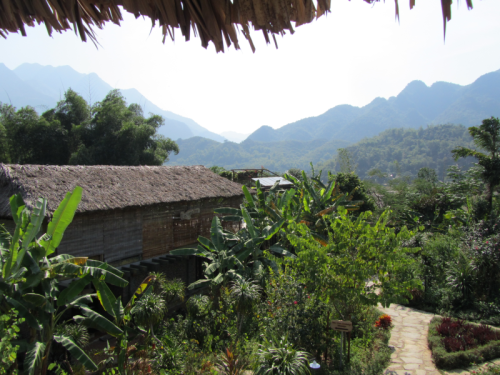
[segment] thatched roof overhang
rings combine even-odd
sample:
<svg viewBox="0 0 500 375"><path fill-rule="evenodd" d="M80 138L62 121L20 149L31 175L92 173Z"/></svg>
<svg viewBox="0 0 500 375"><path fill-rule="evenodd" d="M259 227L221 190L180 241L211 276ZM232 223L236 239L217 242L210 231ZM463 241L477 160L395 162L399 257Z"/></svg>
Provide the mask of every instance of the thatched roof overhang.
<svg viewBox="0 0 500 375"><path fill-rule="evenodd" d="M122 9L133 14L137 18L141 16L150 17L153 26L158 25L164 34L163 42L168 35L173 41L175 29L179 29L186 40L190 39L192 32L200 37L204 49L212 41L217 51L224 51L224 43L239 50L238 31L241 31L255 52L255 48L250 33L250 25L257 31L261 31L268 44L272 38L277 47L275 34L283 34L287 31L293 33L293 22L297 26L308 23L330 11L331 0L1 0L0 5L0 36L7 37L8 33L19 32L26 36L25 26L33 26L37 23L44 23L50 36L54 30L60 32L73 28L85 42L88 38L96 42L94 27L102 28L108 21L120 25ZM451 8L452 0L433 0L441 1L444 25L451 19ZM397 17L399 14L398 0L395 0ZM472 0L466 0L468 7L472 9ZM368 3L374 3L381 0L362 0ZM410 9L415 6L415 0L410 0Z"/></svg>
<svg viewBox="0 0 500 375"><path fill-rule="evenodd" d="M91 212L153 205L161 203L170 203L192 201L203 199L229 198L243 196L242 186L226 179L201 166L177 166L173 167L159 166L56 166L0 164L0 218L12 218L8 199L19 191L28 207L32 207L37 198L43 197L48 199L48 216L52 214L67 193L77 186L83 187L83 196L77 212Z"/></svg>

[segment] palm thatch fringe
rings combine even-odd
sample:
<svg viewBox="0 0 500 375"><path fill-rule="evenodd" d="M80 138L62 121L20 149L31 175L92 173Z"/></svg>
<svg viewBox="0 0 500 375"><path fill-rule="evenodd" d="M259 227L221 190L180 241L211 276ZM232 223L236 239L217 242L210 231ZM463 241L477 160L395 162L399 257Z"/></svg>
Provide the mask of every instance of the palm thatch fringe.
<svg viewBox="0 0 500 375"><path fill-rule="evenodd" d="M207 49L210 40L214 45L217 52L224 51L224 41L229 48L233 43L235 48L239 50L238 35L238 26L254 52L255 48L251 38L249 28L250 22L255 30L262 30L266 42L270 43L270 35L277 47L275 34L294 33L292 22L297 26L308 23L330 11L331 0L0 0L0 36L6 38L9 33L19 32L26 37L25 26L33 26L37 23L44 23L50 36L54 30L60 32L73 28L83 41L91 40L97 44L94 27L101 29L109 21L119 25L122 18L120 7L137 17L146 16L150 18L154 27L157 23L161 28L165 39L167 35L174 41L176 27L180 30L186 41L191 38L191 31L200 37L202 46ZM451 19L451 8L452 0L441 0L444 26L446 32L446 22ZM396 17L399 17L398 0L395 0L396 8ZM466 0L468 8L472 10L472 0ZM415 7L415 0L410 0L410 8ZM363 0L370 4L381 0Z"/></svg>
<svg viewBox="0 0 500 375"><path fill-rule="evenodd" d="M48 198L48 214L51 215L66 193L81 185L83 189L83 196L77 212L86 212L155 205L160 203L188 202L203 199L233 198L243 196L242 186L219 176L203 166L180 166L176 167L156 166L139 166L135 167L113 166L53 166L31 165L12 165L0 163L0 218L11 218L9 199L14 194L21 193L28 207L32 207L38 197Z"/></svg>

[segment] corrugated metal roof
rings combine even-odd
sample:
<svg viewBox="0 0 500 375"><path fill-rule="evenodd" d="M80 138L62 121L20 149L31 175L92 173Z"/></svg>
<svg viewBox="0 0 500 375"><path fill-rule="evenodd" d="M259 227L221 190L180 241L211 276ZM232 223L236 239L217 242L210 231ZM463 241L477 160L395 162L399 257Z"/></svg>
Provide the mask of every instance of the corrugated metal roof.
<svg viewBox="0 0 500 375"><path fill-rule="evenodd" d="M291 182L287 180L282 177L262 177L260 178L252 178L252 180L260 182L261 186L266 187L272 187L275 183L276 181L280 181L279 186L289 186L293 185L292 182Z"/></svg>

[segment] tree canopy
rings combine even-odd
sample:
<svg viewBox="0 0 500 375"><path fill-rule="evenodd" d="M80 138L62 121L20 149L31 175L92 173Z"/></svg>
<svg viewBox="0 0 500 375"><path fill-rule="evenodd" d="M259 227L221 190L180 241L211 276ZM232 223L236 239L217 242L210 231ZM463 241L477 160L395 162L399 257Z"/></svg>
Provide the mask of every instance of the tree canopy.
<svg viewBox="0 0 500 375"><path fill-rule="evenodd" d="M158 129L165 122L161 116L152 114L146 118L139 104L127 105L123 96L118 90L113 90L101 101L92 106L70 88L56 107L45 112L41 116L31 107L25 107L18 110L8 104L0 104L0 161L20 164L83 165L162 165L171 153L179 153L177 143L156 133Z"/></svg>
<svg viewBox="0 0 500 375"><path fill-rule="evenodd" d="M487 190L488 210L491 211L492 207L493 189L500 184L500 122L499 118L491 117L492 118L483 120L481 125L477 127L470 127L469 132L473 139L475 146L487 152L485 153L469 148L460 146L452 150L455 159L470 157L474 157L478 160L478 164L483 168L482 173L482 177L487 186Z"/></svg>

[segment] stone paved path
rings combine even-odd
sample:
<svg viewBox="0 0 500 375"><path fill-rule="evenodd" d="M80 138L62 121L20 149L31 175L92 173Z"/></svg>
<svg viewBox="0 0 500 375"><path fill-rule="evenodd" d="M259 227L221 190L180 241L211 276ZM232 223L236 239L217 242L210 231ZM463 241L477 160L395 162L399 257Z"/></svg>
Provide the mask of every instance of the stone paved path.
<svg viewBox="0 0 500 375"><path fill-rule="evenodd" d="M391 362L386 372L387 375L439 375L439 371L435 367L431 357L431 352L428 348L427 337L428 325L434 314L406 307L401 305L391 304L389 308L383 308L379 306L379 310L386 314L390 315L394 326L392 330L389 345L394 347L391 357Z"/></svg>

